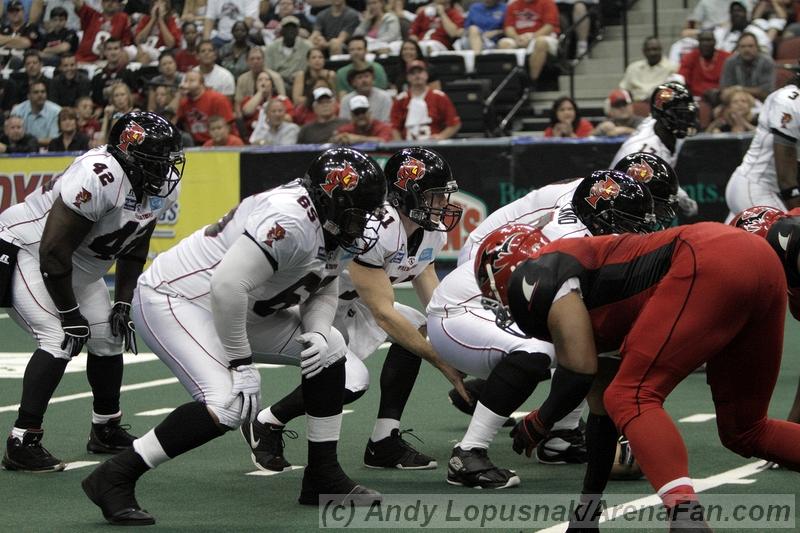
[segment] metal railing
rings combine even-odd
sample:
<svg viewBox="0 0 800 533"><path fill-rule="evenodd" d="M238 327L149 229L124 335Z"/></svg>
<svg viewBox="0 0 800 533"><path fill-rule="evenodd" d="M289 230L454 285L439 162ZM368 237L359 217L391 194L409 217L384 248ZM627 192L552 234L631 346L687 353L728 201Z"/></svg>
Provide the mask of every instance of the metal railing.
<svg viewBox="0 0 800 533"><path fill-rule="evenodd" d="M486 99L483 108L484 125L486 130L487 137L496 137L509 135L509 129L511 122L522 107L528 102L530 91L530 85L528 79L528 74L526 70L518 66L511 70ZM512 106L499 122L497 122L497 112L495 104L498 98L515 79L519 82L519 90L516 100Z"/></svg>

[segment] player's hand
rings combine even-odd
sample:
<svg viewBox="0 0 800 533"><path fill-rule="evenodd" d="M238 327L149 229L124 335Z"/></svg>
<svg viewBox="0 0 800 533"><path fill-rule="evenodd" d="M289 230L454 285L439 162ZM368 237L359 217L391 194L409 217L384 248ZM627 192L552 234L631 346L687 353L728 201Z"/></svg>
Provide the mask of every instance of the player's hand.
<svg viewBox="0 0 800 533"><path fill-rule="evenodd" d="M442 362L438 367L439 371L443 374L452 385L461 397L470 405L474 405L474 400L470 395L463 382L464 375L459 371L445 362Z"/></svg>
<svg viewBox="0 0 800 533"><path fill-rule="evenodd" d="M243 423L254 420L260 409L261 393L260 374L252 363L234 367L230 369L233 383L232 384L231 395L226 407L230 407L237 400L238 396L242 398L242 406L239 420Z"/></svg>
<svg viewBox="0 0 800 533"><path fill-rule="evenodd" d="M689 196L683 189L679 188L677 196L679 207L683 215L692 217L698 215L698 205L696 201Z"/></svg>
<svg viewBox="0 0 800 533"><path fill-rule="evenodd" d="M537 446L541 442L547 438L549 432L544 426L539 418L538 410L535 410L524 417L512 430L510 435L513 439L512 448L518 454L522 454L523 450L527 457L531 457L533 451Z"/></svg>
<svg viewBox="0 0 800 533"><path fill-rule="evenodd" d="M89 324L85 317L80 313L78 305L75 308L64 312L59 311L62 328L64 332L64 338L61 345L61 349L65 349L71 358L79 354L90 337L90 329Z"/></svg>
<svg viewBox="0 0 800 533"><path fill-rule="evenodd" d="M307 347L300 353L301 361L301 374L307 378L312 378L321 372L327 365L327 359L329 348L326 338L320 332L307 332L298 336L295 340Z"/></svg>
<svg viewBox="0 0 800 533"><path fill-rule="evenodd" d="M130 317L130 312L131 304L124 302L116 302L113 307L109 319L112 335L116 337L123 337L124 350L138 355L135 326Z"/></svg>

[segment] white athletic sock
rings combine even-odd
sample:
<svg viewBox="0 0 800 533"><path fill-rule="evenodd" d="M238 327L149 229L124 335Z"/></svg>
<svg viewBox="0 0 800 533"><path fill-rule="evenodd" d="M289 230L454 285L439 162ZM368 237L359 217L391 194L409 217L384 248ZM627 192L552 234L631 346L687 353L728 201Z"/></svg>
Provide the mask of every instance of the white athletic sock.
<svg viewBox="0 0 800 533"><path fill-rule="evenodd" d="M378 418L375 423L371 438L372 443L385 439L391 435L392 430L400 428L400 421L398 420L383 418Z"/></svg>
<svg viewBox="0 0 800 533"><path fill-rule="evenodd" d="M313 442L317 442L338 441L340 433L342 420L342 413L327 417L316 417L309 415L306 416L307 424L307 440Z"/></svg>
<svg viewBox="0 0 800 533"><path fill-rule="evenodd" d="M585 398L577 408L553 425L552 430L569 430L576 429L578 426L584 410L587 404Z"/></svg>
<svg viewBox="0 0 800 533"><path fill-rule="evenodd" d="M483 405L479 400L466 433L461 442L455 445L464 450L468 450L476 448L488 449L489 445L499 430L507 420L507 417L496 414Z"/></svg>
<svg viewBox="0 0 800 533"><path fill-rule="evenodd" d="M270 407L264 409L258 413L257 418L258 422L265 424L270 424L280 426L284 426L284 423L277 419L273 414Z"/></svg>
<svg viewBox="0 0 800 533"><path fill-rule="evenodd" d="M16 428L18 427L13 427L11 433L12 437L19 439L21 442L27 430L28 429Z"/></svg>
<svg viewBox="0 0 800 533"><path fill-rule="evenodd" d="M105 424L114 419L119 418L123 415L121 410L116 413L108 415L98 414L92 411L92 424Z"/></svg>
<svg viewBox="0 0 800 533"><path fill-rule="evenodd" d="M170 459L164 450L153 429L152 429L143 436L133 441L133 445L134 451L141 456L143 460L150 468L154 468Z"/></svg>

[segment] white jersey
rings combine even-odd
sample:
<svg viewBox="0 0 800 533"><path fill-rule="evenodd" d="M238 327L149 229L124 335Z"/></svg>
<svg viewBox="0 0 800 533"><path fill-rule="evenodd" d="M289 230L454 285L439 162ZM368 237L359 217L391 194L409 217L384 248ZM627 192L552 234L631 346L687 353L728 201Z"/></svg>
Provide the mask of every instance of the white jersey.
<svg viewBox="0 0 800 533"><path fill-rule="evenodd" d="M447 317L459 315L467 312L471 309L483 309L481 302L482 295L475 278L473 261L469 260L461 264L442 280L434 292L427 309L429 315ZM569 200L557 208L539 214L538 220L524 222L541 228L543 235L552 241L563 238L571 238L591 236L590 232L578 218L574 211L571 200L572 195L568 194Z"/></svg>
<svg viewBox="0 0 800 533"><path fill-rule="evenodd" d="M338 247L333 251L326 251L322 228L306 189L297 180L288 184L248 197L216 223L200 229L166 252L160 254L139 279L139 283L167 295L185 298L211 311L210 285L214 269L234 242L243 234L251 238L263 251L275 272L267 282L249 294L249 307L256 315L266 316L278 310L301 304L322 287L334 280L353 256Z"/></svg>
<svg viewBox="0 0 800 533"><path fill-rule="evenodd" d="M676 143L676 147L673 153L658 136L655 132L655 128L656 120L652 117L648 117L640 124L631 136L626 139L616 154L609 168L614 168L619 161L624 157L632 153L639 152L645 152L653 154L663 159L667 162L674 168L677 162L680 150L683 140L679 138Z"/></svg>
<svg viewBox="0 0 800 533"><path fill-rule="evenodd" d="M73 272L73 282L77 285L86 285L101 278L109 269L116 258L132 249L156 222L162 213L168 210L177 199L178 187L166 198L144 196L142 202L138 202L129 179L115 158L102 146L89 151L75 159L63 174L45 187L30 195L21 203L11 207L0 214L0 239L13 243L38 258L40 242L48 214L56 198L60 196L67 208L93 222L92 228L72 256Z"/></svg>

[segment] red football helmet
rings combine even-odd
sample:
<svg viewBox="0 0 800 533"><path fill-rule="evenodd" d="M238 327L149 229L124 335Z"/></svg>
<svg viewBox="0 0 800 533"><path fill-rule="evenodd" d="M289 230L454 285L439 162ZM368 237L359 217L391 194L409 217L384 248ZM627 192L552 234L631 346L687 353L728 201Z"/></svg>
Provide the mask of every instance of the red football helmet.
<svg viewBox="0 0 800 533"><path fill-rule="evenodd" d="M518 265L524 261L538 256L542 247L551 242L542 234L541 230L525 224L510 224L494 230L484 238L477 252L474 265L475 276L482 295L482 303L485 309L489 309L495 314L498 327L517 336L524 336L510 327L514 322L508 310L508 285L512 274Z"/></svg>
<svg viewBox="0 0 800 533"><path fill-rule="evenodd" d="M738 227L756 235L766 238L769 228L779 219L787 215L782 210L768 206L754 206L743 211L736 216L730 223L731 226Z"/></svg>

